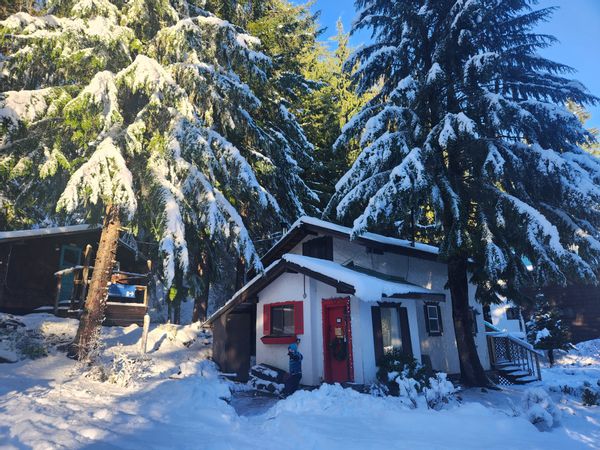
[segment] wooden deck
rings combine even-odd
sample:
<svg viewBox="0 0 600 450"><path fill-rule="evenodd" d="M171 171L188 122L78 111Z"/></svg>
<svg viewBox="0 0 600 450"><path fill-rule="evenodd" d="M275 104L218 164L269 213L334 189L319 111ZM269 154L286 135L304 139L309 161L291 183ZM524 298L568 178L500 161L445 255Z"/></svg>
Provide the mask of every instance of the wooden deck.
<svg viewBox="0 0 600 450"><path fill-rule="evenodd" d="M135 298L130 298L109 296L107 300L104 325L113 326L127 326L132 324L143 325L143 320L148 308L147 286L149 278L149 273L143 274L118 271L114 271L111 278L112 283L130 286L135 286ZM56 272L57 282L55 301L53 311L56 316L78 318L83 310L87 289L92 276L93 267L85 264L81 266L75 266ZM62 280L65 275L73 276L73 281L71 285L63 286ZM70 293L62 295L64 287L70 289ZM70 300L64 301L59 300L66 297Z"/></svg>

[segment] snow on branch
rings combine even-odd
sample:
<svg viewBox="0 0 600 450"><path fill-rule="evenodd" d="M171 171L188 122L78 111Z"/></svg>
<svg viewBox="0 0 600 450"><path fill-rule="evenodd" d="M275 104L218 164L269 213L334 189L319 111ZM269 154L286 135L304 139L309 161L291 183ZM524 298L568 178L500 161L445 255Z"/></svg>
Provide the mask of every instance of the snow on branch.
<svg viewBox="0 0 600 450"><path fill-rule="evenodd" d="M413 148L398 166L394 167L390 174L387 182L379 189L375 195L371 197L367 206L362 214L354 221L353 230L353 234L357 235L366 230L370 222L377 220L381 216L389 218L394 209L401 207L400 203L404 200L408 200L415 197L429 186L429 182L422 159L422 150L419 148Z"/></svg>
<svg viewBox="0 0 600 450"><path fill-rule="evenodd" d="M595 278L591 267L575 253L565 249L561 242L558 230L541 212L514 196L496 189L496 193L506 206L523 218L527 244L534 254L539 263L536 267L541 276L545 279L543 272L545 266L553 276L564 281L565 275L558 264L559 261L568 265L575 266L582 278Z"/></svg>
<svg viewBox="0 0 600 450"><path fill-rule="evenodd" d="M101 201L106 205L112 204L117 206L130 217L136 212L137 204L133 188L132 175L127 166L119 148L111 138L107 136L98 146L90 158L75 171L69 180L65 189L60 197L57 208L71 212L89 202L95 205Z"/></svg>

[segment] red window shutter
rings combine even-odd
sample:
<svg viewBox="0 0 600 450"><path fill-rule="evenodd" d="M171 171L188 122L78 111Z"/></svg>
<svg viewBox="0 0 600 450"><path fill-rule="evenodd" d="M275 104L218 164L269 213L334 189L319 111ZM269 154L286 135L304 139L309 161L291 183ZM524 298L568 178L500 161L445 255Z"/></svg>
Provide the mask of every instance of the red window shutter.
<svg viewBox="0 0 600 450"><path fill-rule="evenodd" d="M304 334L304 330L303 309L303 301L295 301L294 304L294 322L295 334Z"/></svg>
<svg viewBox="0 0 600 450"><path fill-rule="evenodd" d="M263 305L263 334L266 336L270 335L271 323L270 313L271 311L271 305L267 304Z"/></svg>

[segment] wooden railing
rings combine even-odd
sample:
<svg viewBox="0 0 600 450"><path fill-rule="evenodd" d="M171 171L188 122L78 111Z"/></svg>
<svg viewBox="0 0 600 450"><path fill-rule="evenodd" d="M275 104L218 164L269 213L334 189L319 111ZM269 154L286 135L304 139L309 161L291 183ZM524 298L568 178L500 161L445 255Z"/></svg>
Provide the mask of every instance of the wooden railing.
<svg viewBox="0 0 600 450"><path fill-rule="evenodd" d="M528 343L514 336L507 332L495 331L486 333L489 347L492 366L496 368L509 366L516 367L521 371L541 381L541 373L539 360L540 352L536 350Z"/></svg>
<svg viewBox="0 0 600 450"><path fill-rule="evenodd" d="M66 297L69 299L69 311L77 311L82 310L85 300L88 286L91 280L94 266L74 266L59 271L54 274L57 278L57 283L54 309L54 313L58 315L58 310L60 306L59 302L64 289L62 282L63 277L67 275L73 275L73 282L71 290ZM143 300L140 302L140 306L147 306L147 287L150 276L150 273L143 274L120 271L113 271L112 278L112 282L122 284L131 285L135 286L136 291L140 291L140 295Z"/></svg>

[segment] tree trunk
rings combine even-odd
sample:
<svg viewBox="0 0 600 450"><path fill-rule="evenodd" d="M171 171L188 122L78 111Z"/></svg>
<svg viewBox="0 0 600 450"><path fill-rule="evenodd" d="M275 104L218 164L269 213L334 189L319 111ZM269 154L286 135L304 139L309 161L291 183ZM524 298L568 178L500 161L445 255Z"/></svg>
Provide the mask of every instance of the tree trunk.
<svg viewBox="0 0 600 450"><path fill-rule="evenodd" d="M236 292L242 288L245 284L245 264L243 259L239 257L238 257L236 261L236 277L235 290Z"/></svg>
<svg viewBox="0 0 600 450"><path fill-rule="evenodd" d="M195 297L194 302L193 314L192 318L192 322L202 321L206 320L208 301L210 286L207 279L203 284L200 293Z"/></svg>
<svg viewBox="0 0 600 450"><path fill-rule="evenodd" d="M457 345L460 362L462 383L469 386L489 386L489 382L479 359L472 330L472 315L469 303L468 290L467 257L457 256L449 259L448 264L449 290L450 288L453 313L453 318Z"/></svg>
<svg viewBox="0 0 600 450"><path fill-rule="evenodd" d="M101 325L104 318L108 288L110 282L115 260L118 243L120 226L119 211L117 206L111 205L107 207L107 212L105 217L91 281L88 290L84 309L75 339L69 349L68 356L82 360L90 358L90 354L97 344Z"/></svg>
<svg viewBox="0 0 600 450"><path fill-rule="evenodd" d="M173 303L173 323L177 325L179 325L181 321L181 299L177 298Z"/></svg>
<svg viewBox="0 0 600 450"><path fill-rule="evenodd" d="M192 322L203 321L207 318L208 299L210 290L211 268L211 263L208 251L205 250L200 252L200 260L197 268L198 274L201 280L201 287L200 292L195 295Z"/></svg>
<svg viewBox="0 0 600 450"><path fill-rule="evenodd" d="M551 367L552 365L553 367L555 359L554 356L554 351L553 349L549 349L548 352L548 359Z"/></svg>

